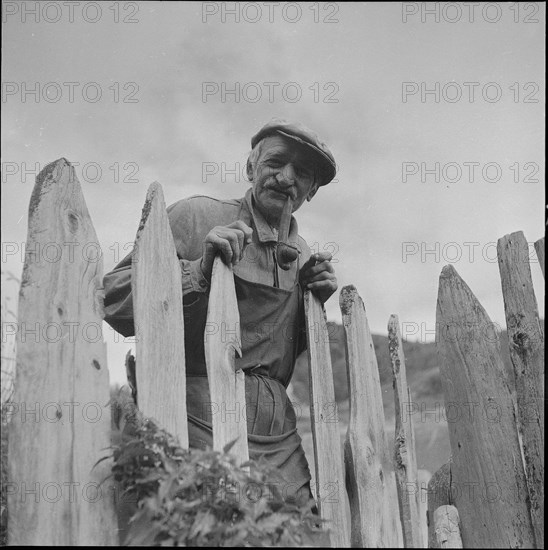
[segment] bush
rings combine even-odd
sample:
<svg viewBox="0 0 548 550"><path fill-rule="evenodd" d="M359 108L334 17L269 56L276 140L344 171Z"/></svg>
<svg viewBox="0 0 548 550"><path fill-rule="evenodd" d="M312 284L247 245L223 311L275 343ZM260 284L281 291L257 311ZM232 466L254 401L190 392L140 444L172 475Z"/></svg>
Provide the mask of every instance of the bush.
<svg viewBox="0 0 548 550"><path fill-rule="evenodd" d="M285 502L279 489L269 481L273 473L265 462L249 462L250 473L243 467L237 467L227 447L224 453L192 449L188 451L181 448L172 436L160 429L153 421L139 417L134 423L134 434L123 437L120 445L114 447L113 475L129 499L137 502L137 510L131 519L125 545L199 546L290 546L315 545L323 532L318 525L320 519L312 513L310 506L302 508Z"/></svg>

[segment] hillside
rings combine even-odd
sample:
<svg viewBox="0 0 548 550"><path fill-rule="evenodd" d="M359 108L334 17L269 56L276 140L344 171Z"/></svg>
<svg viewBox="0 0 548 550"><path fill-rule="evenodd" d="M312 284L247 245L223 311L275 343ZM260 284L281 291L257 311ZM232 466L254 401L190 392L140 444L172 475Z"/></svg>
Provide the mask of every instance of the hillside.
<svg viewBox="0 0 548 550"><path fill-rule="evenodd" d="M406 361L407 377L412 399L417 405L417 413L413 415L416 441L418 467L432 473L448 460L451 454L449 443L447 425L442 413L444 401L435 343L404 342L403 347ZM337 401L341 426L341 436L345 435L348 419L348 387L346 369L344 342L344 331L343 326L329 322L330 345L335 387L335 397ZM394 399L392 385L392 376L387 336L372 335L379 368L382 390L384 410L387 424L388 441L392 443L394 436ZM308 384L308 370L306 352L298 358L291 385L293 389L293 395L298 402L297 409L300 414L298 429L302 437L307 455L312 452L312 445L308 412L309 397ZM510 385L513 386L513 371L508 352L508 340L507 335L504 330L500 335L501 353Z"/></svg>

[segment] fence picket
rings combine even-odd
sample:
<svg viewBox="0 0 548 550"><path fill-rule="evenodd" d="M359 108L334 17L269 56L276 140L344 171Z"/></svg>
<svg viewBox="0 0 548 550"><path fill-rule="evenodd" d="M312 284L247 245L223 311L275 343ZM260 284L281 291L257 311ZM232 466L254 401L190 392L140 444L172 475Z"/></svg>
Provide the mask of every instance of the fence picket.
<svg viewBox="0 0 548 550"><path fill-rule="evenodd" d="M436 540L439 548L463 548L460 533L458 509L450 505L443 505L436 509L434 513L434 519Z"/></svg>
<svg viewBox="0 0 548 550"><path fill-rule="evenodd" d="M407 385L405 360L399 325L398 315L391 315L388 325L388 338L389 352L392 366L395 408L395 469L399 507L402 527L403 541L406 548L423 548L419 506L419 488L414 433L412 417L409 413L411 402L410 392Z"/></svg>
<svg viewBox="0 0 548 550"><path fill-rule="evenodd" d="M438 469L429 480L427 489L428 499L427 523L428 527L428 548L440 548L437 540L435 532L434 512L442 505L452 505L451 488L451 463L448 462Z"/></svg>
<svg viewBox="0 0 548 550"><path fill-rule="evenodd" d="M350 419L345 444L345 459L347 475L347 487L350 503L352 527L352 546L357 547L392 547L397 545L397 531L392 528L393 524L387 515L385 503L390 499L390 485L389 476L393 476L386 443L385 426L380 379L376 357L363 303L354 286L350 285L342 289L340 295L340 306L345 334L346 358L350 393Z"/></svg>
<svg viewBox="0 0 548 550"><path fill-rule="evenodd" d="M534 536L526 497L527 490L514 415L514 408L509 388L506 384L498 340L489 332L493 326L486 312L451 265L444 267L440 276L436 320L436 338L446 406L458 407L458 418L448 423L452 455L452 485L456 485L455 505L461 515L463 547L534 547ZM471 498L470 487L475 491Z"/></svg>
<svg viewBox="0 0 548 550"><path fill-rule="evenodd" d="M212 273L206 325L219 328L209 335L206 330L204 337L205 355L211 400L221 411L223 407L231 411L236 410L236 415L229 414L225 420L221 414L212 414L213 434L213 449L222 452L227 444L236 441L230 452L237 458L239 464L246 463L249 459L245 410L245 376L242 370L235 368L235 353L241 356L240 320L232 269L224 264L219 255L214 261Z"/></svg>
<svg viewBox="0 0 548 550"><path fill-rule="evenodd" d="M111 482L104 482L110 472L111 460L106 460L94 467L97 461L108 454L110 438L109 376L106 359L106 348L102 336L102 255L74 168L63 158L45 166L37 177L29 206L28 235L19 301L15 392L12 403L8 453L9 507L8 540L10 545L68 546L83 545L109 546L118 544L116 519Z"/></svg>
<svg viewBox="0 0 548 550"><path fill-rule="evenodd" d="M9 277L6 272L1 271L1 284L3 292L1 299L1 334L2 338L0 363L1 367L1 380L0 384L1 402L2 406L10 400L13 394L14 387L16 356L16 329L17 325L16 304L9 304L9 299L5 293L10 281L16 282L15 277Z"/></svg>
<svg viewBox="0 0 548 550"><path fill-rule="evenodd" d="M534 244L537 255L542 272L543 276L545 276L545 239L543 236L541 239L537 240Z"/></svg>
<svg viewBox="0 0 548 550"><path fill-rule="evenodd" d="M188 448L188 433L186 403L186 383L181 271L167 215L162 189L159 183L155 182L150 185L143 209L132 258L132 274L131 281L136 332L136 370L138 407L144 416L155 419L159 426L178 438L180 445L184 448Z"/></svg>
<svg viewBox="0 0 548 550"><path fill-rule="evenodd" d="M328 520L326 527L330 530L331 547L350 547L350 529L344 506L344 470L340 437L337 405L335 398L328 332L324 308L319 301L310 291L305 291L305 312L307 331L310 386L311 421L316 469L316 494L321 518ZM333 419L333 411L337 417Z"/></svg>
<svg viewBox="0 0 548 550"><path fill-rule="evenodd" d="M528 245L524 235L521 231L499 238L497 249L508 334L510 358L513 363L516 387L518 415L518 425L522 436L524 456L531 508L531 514L538 549L544 547L544 399L545 395L544 380L544 335L540 325L537 303L533 287L528 257Z"/></svg>

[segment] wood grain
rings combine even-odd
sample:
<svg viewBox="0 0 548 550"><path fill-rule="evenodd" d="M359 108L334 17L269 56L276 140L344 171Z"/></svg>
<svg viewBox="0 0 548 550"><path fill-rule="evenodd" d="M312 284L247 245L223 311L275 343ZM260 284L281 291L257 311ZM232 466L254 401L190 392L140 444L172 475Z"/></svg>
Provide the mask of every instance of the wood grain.
<svg viewBox="0 0 548 550"><path fill-rule="evenodd" d="M392 547L397 545L397 532L393 527L393 522L386 512L391 508L394 516L398 516L394 507L385 506L387 502L396 502L396 495L390 496L390 484L388 478L392 473L385 433L385 423L380 380L376 356L363 302L353 286L345 286L340 293L340 305L345 335L346 354L350 401L350 419L345 444L345 460L347 476L347 487L351 510L352 532L352 546L357 547Z"/></svg>
<svg viewBox="0 0 548 550"><path fill-rule="evenodd" d="M218 255L213 266L206 325L214 330L208 330L204 336L205 355L212 407L212 411L217 411L212 416L214 450L222 452L227 445L235 442L230 452L237 458L239 464L246 463L249 459L245 410L245 376L242 370L235 368L235 353L241 356L241 344L240 321L232 268L225 265Z"/></svg>
<svg viewBox="0 0 548 550"><path fill-rule="evenodd" d="M60 159L45 167L37 177L29 207L28 235L19 302L15 393L12 404L17 407L10 422L8 466L9 545L71 546L78 545L118 545L112 486L109 481L101 484L110 473L111 461L107 460L94 467L100 458L109 454L111 421L109 401L109 377L102 331L103 306L102 289L102 254L74 169L66 159Z"/></svg>
<svg viewBox="0 0 548 550"><path fill-rule="evenodd" d="M516 387L518 418L518 425L522 438L522 443L531 508L531 514L538 549L544 547L544 403L545 393L544 370L544 336L539 317L538 308L533 286L528 256L528 244L522 232L516 232L499 239L497 248L508 335L510 357L513 365Z"/></svg>
<svg viewBox="0 0 548 550"><path fill-rule="evenodd" d="M419 512L419 488L414 433L412 415L408 414L411 409L411 398L407 384L404 352L397 315L391 315L388 325L388 339L389 353L392 367L395 409L395 471L400 515L403 533L403 541L406 548L423 548Z"/></svg>
<svg viewBox="0 0 548 550"><path fill-rule="evenodd" d="M350 547L350 527L345 511L344 498L344 471L337 404L335 398L328 332L324 308L320 302L310 291L306 291L304 299L307 331L310 386L311 420L316 470L316 493L321 517L329 522L325 525L330 531L331 547Z"/></svg>
<svg viewBox="0 0 548 550"><path fill-rule="evenodd" d="M181 270L168 219L162 189L159 183L155 182L149 187L136 237L132 260L132 275L131 280L136 338L136 371L138 407L145 417L155 419L161 428L176 436L182 448L188 448L188 433L186 403L186 382Z"/></svg>
<svg viewBox="0 0 548 550"><path fill-rule="evenodd" d="M445 505L438 508L434 512L434 517L435 531L437 542L439 548L463 548L462 542L460 534L458 509L453 506L449 505Z"/></svg>
<svg viewBox="0 0 548 550"><path fill-rule="evenodd" d="M534 245L542 272L543 276L545 276L545 239L543 236L541 239L537 240L534 244Z"/></svg>
<svg viewBox="0 0 548 550"><path fill-rule="evenodd" d="M440 548L436 535L435 530L434 513L440 506L452 504L451 485L451 462L445 464L433 474L428 483L428 510L427 514L428 534L428 548Z"/></svg>
<svg viewBox="0 0 548 550"><path fill-rule="evenodd" d="M455 490L455 505L460 513L463 547L534 547L534 537L530 517L524 471L510 390L506 383L499 342L487 313L452 266L445 266L440 274L436 322L436 337L452 454L452 486Z"/></svg>

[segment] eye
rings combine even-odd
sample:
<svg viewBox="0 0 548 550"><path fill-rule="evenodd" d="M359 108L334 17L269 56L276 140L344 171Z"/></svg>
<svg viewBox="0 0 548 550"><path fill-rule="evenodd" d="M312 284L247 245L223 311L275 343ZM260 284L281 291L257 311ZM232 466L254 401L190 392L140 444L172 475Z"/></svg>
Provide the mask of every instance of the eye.
<svg viewBox="0 0 548 550"><path fill-rule="evenodd" d="M313 176L313 170L307 168L299 167L296 170L296 175L300 177L306 179L311 179Z"/></svg>

